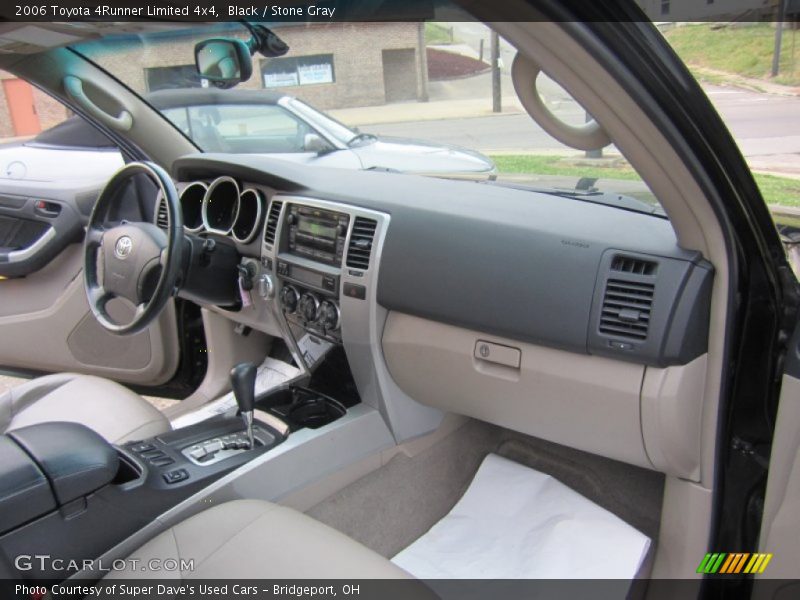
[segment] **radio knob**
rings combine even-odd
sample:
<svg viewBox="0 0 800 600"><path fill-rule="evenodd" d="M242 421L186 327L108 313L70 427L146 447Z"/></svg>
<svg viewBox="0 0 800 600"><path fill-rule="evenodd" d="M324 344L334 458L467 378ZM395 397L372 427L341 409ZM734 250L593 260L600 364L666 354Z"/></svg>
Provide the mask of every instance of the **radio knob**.
<svg viewBox="0 0 800 600"><path fill-rule="evenodd" d="M338 330L340 326L340 311L336 303L326 300L321 303L319 310L319 322L325 330L330 331Z"/></svg>
<svg viewBox="0 0 800 600"><path fill-rule="evenodd" d="M297 218L295 214L291 213L290 213L287 218L288 223L291 225L295 224L297 222Z"/></svg>
<svg viewBox="0 0 800 600"><path fill-rule="evenodd" d="M342 237L346 235L347 230L347 226L344 224L339 224L337 227L337 233L338 237Z"/></svg>
<svg viewBox="0 0 800 600"><path fill-rule="evenodd" d="M299 297L297 290L293 286L287 285L282 288L280 295L280 299L283 310L287 313L293 313L297 310Z"/></svg>
<svg viewBox="0 0 800 600"><path fill-rule="evenodd" d="M302 317L308 322L316 321L320 304L316 296L310 293L304 293L301 297L299 303L299 311Z"/></svg>

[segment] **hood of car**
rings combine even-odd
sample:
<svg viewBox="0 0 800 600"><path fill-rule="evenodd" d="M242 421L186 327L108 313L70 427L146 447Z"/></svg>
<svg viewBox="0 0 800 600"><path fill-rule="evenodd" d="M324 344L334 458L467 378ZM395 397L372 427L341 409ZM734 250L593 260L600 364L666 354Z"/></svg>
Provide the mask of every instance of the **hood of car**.
<svg viewBox="0 0 800 600"><path fill-rule="evenodd" d="M22 144L0 147L0 179L6 179L41 182L91 180L105 181L119 168L125 163L117 150L73 149Z"/></svg>
<svg viewBox="0 0 800 600"><path fill-rule="evenodd" d="M487 176L495 170L495 165L489 158L475 151L460 147L426 142L414 139L394 137L377 136L375 142L353 147L352 151L357 154L362 163L364 169L380 168L400 171L406 173L426 174L458 177L467 174L483 174Z"/></svg>

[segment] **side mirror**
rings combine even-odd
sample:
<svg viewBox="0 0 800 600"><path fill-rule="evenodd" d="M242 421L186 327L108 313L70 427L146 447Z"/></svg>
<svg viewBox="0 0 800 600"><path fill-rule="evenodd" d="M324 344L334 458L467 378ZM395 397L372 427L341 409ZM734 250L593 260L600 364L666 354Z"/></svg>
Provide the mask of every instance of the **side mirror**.
<svg viewBox="0 0 800 600"><path fill-rule="evenodd" d="M210 39L198 43L195 47L195 60L196 68L200 76L219 88L230 88L243 81L249 79L252 74L252 61L249 48L245 42L235 39Z"/></svg>
<svg viewBox="0 0 800 600"><path fill-rule="evenodd" d="M331 145L322 138L322 137L315 133L307 133L304 137L304 150L307 152L313 152L319 154L325 153L331 149Z"/></svg>

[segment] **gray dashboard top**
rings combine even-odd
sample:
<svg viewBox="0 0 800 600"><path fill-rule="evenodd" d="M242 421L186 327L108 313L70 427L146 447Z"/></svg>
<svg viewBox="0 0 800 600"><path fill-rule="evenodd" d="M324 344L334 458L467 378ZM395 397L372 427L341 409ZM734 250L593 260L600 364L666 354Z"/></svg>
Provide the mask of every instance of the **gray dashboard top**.
<svg viewBox="0 0 800 600"><path fill-rule="evenodd" d="M381 211L391 216L381 260L378 284L378 300L384 307L489 333L586 353L588 328L601 258L610 249L697 264L702 257L678 247L673 229L666 219L598 204L551 195L472 182L453 181L392 173L313 168L271 158L250 155L208 154L180 158L173 167L175 177L183 181L222 173L279 190Z"/></svg>

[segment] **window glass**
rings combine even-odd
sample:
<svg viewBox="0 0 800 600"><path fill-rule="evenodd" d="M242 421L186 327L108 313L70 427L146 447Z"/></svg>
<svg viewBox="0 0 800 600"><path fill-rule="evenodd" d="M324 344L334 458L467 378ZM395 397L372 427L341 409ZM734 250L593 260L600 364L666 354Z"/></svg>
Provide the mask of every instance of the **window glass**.
<svg viewBox="0 0 800 600"><path fill-rule="evenodd" d="M249 104L216 104L164 110L163 112L177 127L183 131L205 151L211 152L260 153L295 153L304 151L304 136L310 129L280 106L265 104L261 105Z"/></svg>
<svg viewBox="0 0 800 600"><path fill-rule="evenodd" d="M80 180L88 185L104 185L112 174L125 163L122 155L114 141L79 115L73 114L71 110L58 100L26 81L4 72L0 72L0 180L20 180L34 182L67 182Z"/></svg>

